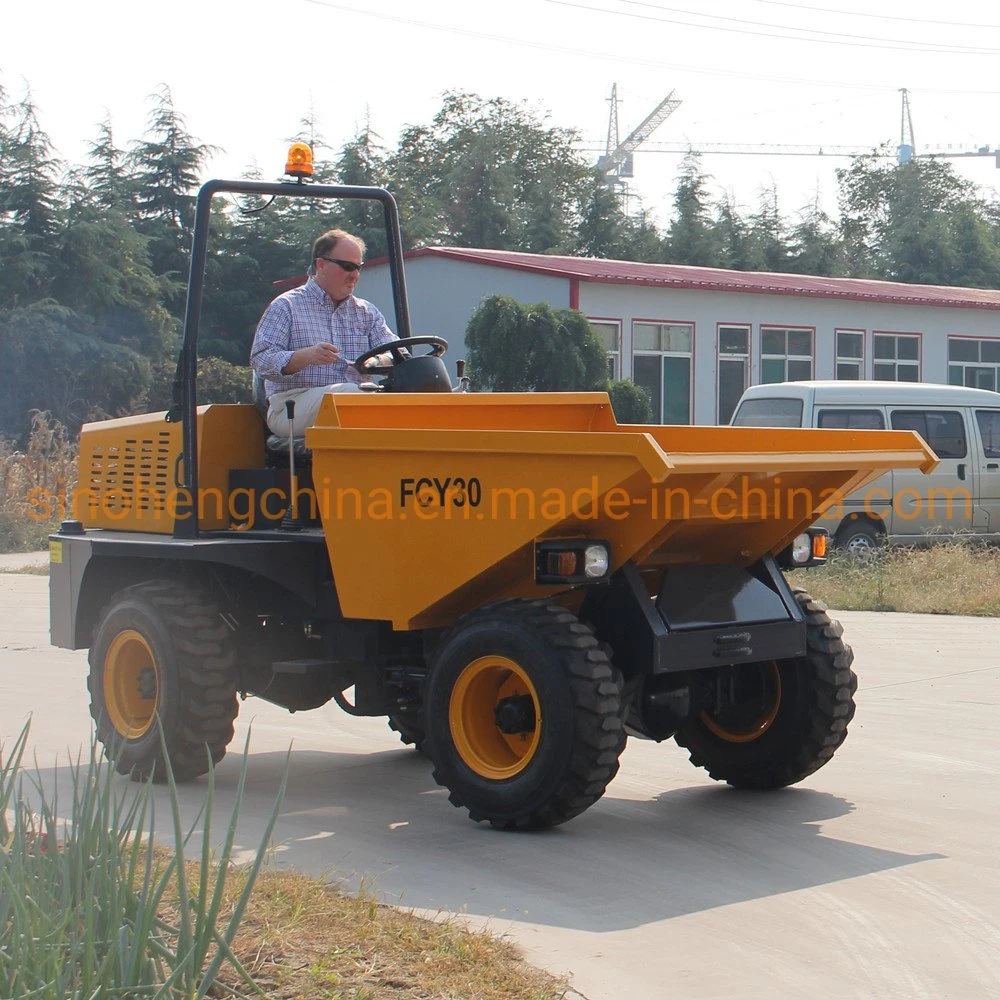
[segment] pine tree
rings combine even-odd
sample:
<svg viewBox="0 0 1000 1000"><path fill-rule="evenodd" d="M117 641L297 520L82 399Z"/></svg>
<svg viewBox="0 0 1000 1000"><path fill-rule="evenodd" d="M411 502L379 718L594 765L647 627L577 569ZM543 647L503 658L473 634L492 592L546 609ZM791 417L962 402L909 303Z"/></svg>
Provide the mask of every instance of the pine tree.
<svg viewBox="0 0 1000 1000"><path fill-rule="evenodd" d="M743 271L759 270L763 268L763 261L752 238L749 225L742 215L730 192L716 204L713 226L719 250L719 264L723 267Z"/></svg>
<svg viewBox="0 0 1000 1000"><path fill-rule="evenodd" d="M701 169L700 156L690 151L684 158L674 196L675 215L666 235L666 253L672 263L707 266L717 265L720 257L717 237L711 220L707 187L709 178Z"/></svg>
<svg viewBox="0 0 1000 1000"><path fill-rule="evenodd" d="M174 108L170 89L165 84L151 98L153 104L144 138L133 146L128 159L134 183L138 231L149 239L149 251L152 269L163 281L163 292L167 306L176 317L182 315L195 208L196 192L202 169L215 148L198 142L188 133L183 116Z"/></svg>
<svg viewBox="0 0 1000 1000"><path fill-rule="evenodd" d="M629 221L622 210L619 197L609 185L604 174L595 170L581 199L580 218L576 231L574 252L585 256L609 259L623 259L627 257L629 240Z"/></svg>
<svg viewBox="0 0 1000 1000"><path fill-rule="evenodd" d="M372 131L369 123L349 142L345 145L335 166L337 182L344 185L352 185L386 187L388 179L386 165L387 152L379 143L377 135ZM345 201L339 208L341 227L363 239L367 247L367 258L384 257L388 251L383 212L380 202Z"/></svg>
<svg viewBox="0 0 1000 1000"><path fill-rule="evenodd" d="M14 106L3 104L0 113L0 256L5 265L0 270L0 307L26 304L47 297L51 287L52 244L61 226L62 205L59 190L60 162L38 120L37 111L29 93Z"/></svg>
<svg viewBox="0 0 1000 1000"><path fill-rule="evenodd" d="M666 253L663 236L658 229L651 214L648 213L640 206L636 215L628 219L627 224L628 233L627 244L628 259L633 260L653 263L662 261Z"/></svg>
<svg viewBox="0 0 1000 1000"><path fill-rule="evenodd" d="M135 144L130 157L133 165L139 217L169 224L179 231L189 234L193 225L195 191L199 184L201 171L207 160L218 149L197 142L187 131L184 118L174 107L169 87L163 85L150 99L153 103L144 139Z"/></svg>
<svg viewBox="0 0 1000 1000"><path fill-rule="evenodd" d="M88 145L89 162L82 174L92 200L101 207L128 211L134 207L134 186L128 171L126 153L115 145L110 116L106 116L98 125L98 137Z"/></svg>
<svg viewBox="0 0 1000 1000"><path fill-rule="evenodd" d="M759 262L759 269L780 272L788 271L789 250L785 234L785 225L779 210L776 186L761 190L758 211L750 217L749 235L754 255Z"/></svg>
<svg viewBox="0 0 1000 1000"><path fill-rule="evenodd" d="M827 276L838 276L842 274L842 264L843 252L837 227L820 206L818 195L816 199L801 212L799 220L790 231L786 269L793 273Z"/></svg>

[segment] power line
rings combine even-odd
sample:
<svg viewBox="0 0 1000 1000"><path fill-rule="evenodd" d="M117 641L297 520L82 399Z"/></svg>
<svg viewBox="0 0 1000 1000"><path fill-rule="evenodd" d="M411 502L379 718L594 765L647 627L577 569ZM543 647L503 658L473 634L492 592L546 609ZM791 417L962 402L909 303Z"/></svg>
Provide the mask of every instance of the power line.
<svg viewBox="0 0 1000 1000"><path fill-rule="evenodd" d="M758 74L642 58L632 53L620 56L606 51L588 50L514 38L465 28L397 16L324 0L299 0L305 3L358 16L393 22L424 29L480 39L518 48L528 48L620 64L625 62L629 64L709 76L783 84L802 85L824 88L870 92L896 92L898 85L870 84L847 80L816 80ZM976 90L921 88L912 92L942 94L958 96L1000 96L1000 90Z"/></svg>
<svg viewBox="0 0 1000 1000"><path fill-rule="evenodd" d="M890 44L887 40L870 42L864 40L867 36L848 36L862 41L840 41L834 38L811 38L721 25L705 24L673 18L660 18L649 15L588 5L567 0L545 0L546 3L588 11L675 25L761 37L775 38L786 41L809 42L816 44L839 45L855 48L870 48L897 51L909 51L953 55L1000 55L1000 49L947 46L936 46L932 43L906 43L898 45ZM669 11L674 9L645 3L640 0L620 0L620 2ZM824 34L833 34L810 29L793 28L789 30ZM714 15L704 15L689 11L681 12L698 17L714 17ZM743 24L759 24L762 22L749 22L725 18Z"/></svg>
<svg viewBox="0 0 1000 1000"><path fill-rule="evenodd" d="M797 78L780 77L684 65L659 60L643 59L633 54L619 55L605 51L586 50L547 43L513 38L480 31L397 16L332 2L328 0L300 0L305 3L355 15L404 24L410 26L496 42L508 46L537 49L617 63L626 62L630 65L640 65L661 69L680 70L696 74L788 84L808 84L812 86L870 91L896 91L896 86L839 81L814 81Z"/></svg>
<svg viewBox="0 0 1000 1000"><path fill-rule="evenodd" d="M820 13L829 13L841 16L866 17L886 21L894 21L907 23L954 27L980 28L985 29L1000 30L1000 25L964 22L949 20L938 20L906 17L858 11L848 11L788 2L788 0L753 0L758 3Z"/></svg>
<svg viewBox="0 0 1000 1000"><path fill-rule="evenodd" d="M711 14L705 14L687 9L670 7L644 0L616 0L620 3L635 6L650 8L666 12L715 20L755 27L775 29L861 41L877 42L881 43L891 41L883 37L828 31L824 29L802 28L792 25L778 24ZM947 43L925 42L912 42L912 44L925 45L948 50L963 50L970 49L993 53L999 51L994 49L979 49L975 47L951 45ZM906 44L911 44L910 40L902 40ZM799 39L817 41L822 39Z"/></svg>

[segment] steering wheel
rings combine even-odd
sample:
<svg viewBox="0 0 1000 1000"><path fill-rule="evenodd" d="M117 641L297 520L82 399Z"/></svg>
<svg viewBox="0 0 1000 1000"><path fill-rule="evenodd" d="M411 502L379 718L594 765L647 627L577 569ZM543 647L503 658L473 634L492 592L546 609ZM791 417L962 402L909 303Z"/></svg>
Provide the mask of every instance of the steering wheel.
<svg viewBox="0 0 1000 1000"><path fill-rule="evenodd" d="M352 365L362 374L369 375L388 375L394 367L412 359L402 352L404 348L428 345L433 348L427 357L440 357L448 348L448 344L445 339L435 336L417 336L397 340L375 347L356 358ZM393 364L365 367L364 363L368 360L384 353L390 353Z"/></svg>

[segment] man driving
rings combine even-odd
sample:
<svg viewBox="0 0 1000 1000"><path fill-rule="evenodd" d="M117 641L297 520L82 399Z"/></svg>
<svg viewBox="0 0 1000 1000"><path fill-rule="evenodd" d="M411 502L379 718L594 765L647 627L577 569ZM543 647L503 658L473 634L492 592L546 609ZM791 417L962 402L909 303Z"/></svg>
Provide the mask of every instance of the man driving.
<svg viewBox="0 0 1000 1000"><path fill-rule="evenodd" d="M376 306L354 295L362 268L365 245L360 238L340 229L332 229L319 236L313 244L311 275L305 284L282 294L272 301L258 322L250 358L252 367L263 377L268 404L267 422L272 433L287 437L290 428L284 404L289 400L296 402L292 429L297 437L313 424L326 392L356 392L365 379L352 362L366 351L397 339ZM382 359L373 358L367 365L376 366Z"/></svg>

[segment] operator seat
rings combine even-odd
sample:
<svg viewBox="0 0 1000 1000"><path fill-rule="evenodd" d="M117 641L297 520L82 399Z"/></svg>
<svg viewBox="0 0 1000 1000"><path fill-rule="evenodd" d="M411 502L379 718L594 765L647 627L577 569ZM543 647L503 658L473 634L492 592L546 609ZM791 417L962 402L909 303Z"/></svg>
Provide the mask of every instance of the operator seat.
<svg viewBox="0 0 1000 1000"><path fill-rule="evenodd" d="M288 438L271 433L267 423L268 406L263 376L253 370L252 383L253 404L262 418L265 436L265 447L268 465L279 466L287 464L288 456ZM297 436L293 438L295 460L311 463L311 450L307 448L304 436Z"/></svg>

